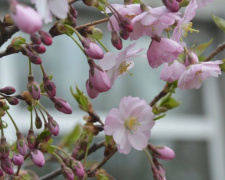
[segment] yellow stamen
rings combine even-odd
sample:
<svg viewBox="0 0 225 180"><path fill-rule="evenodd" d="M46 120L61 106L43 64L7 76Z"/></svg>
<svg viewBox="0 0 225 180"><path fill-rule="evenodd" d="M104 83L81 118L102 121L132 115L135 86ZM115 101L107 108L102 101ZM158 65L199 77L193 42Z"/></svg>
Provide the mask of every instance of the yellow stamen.
<svg viewBox="0 0 225 180"><path fill-rule="evenodd" d="M124 73L124 72L128 72L130 76L131 75L132 77L132 72L131 74L128 70L128 67L133 63L130 62L124 61L120 64L119 69L119 70L117 74L118 75L120 75Z"/></svg>
<svg viewBox="0 0 225 180"><path fill-rule="evenodd" d="M184 30L182 34L184 37L187 37L188 30L189 31L192 33L193 32L197 32L198 34L199 30L193 29L192 28L192 22L190 22L188 23L183 26L183 30Z"/></svg>
<svg viewBox="0 0 225 180"><path fill-rule="evenodd" d="M141 125L140 124L139 122L138 124L138 117L129 117L129 118L125 120L125 127L130 130L134 131L137 130L137 126Z"/></svg>

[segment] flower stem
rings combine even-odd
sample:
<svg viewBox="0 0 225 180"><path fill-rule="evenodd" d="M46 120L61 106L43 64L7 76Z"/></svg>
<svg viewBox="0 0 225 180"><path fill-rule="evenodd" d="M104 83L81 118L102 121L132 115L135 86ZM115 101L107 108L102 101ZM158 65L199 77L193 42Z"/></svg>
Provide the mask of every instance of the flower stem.
<svg viewBox="0 0 225 180"><path fill-rule="evenodd" d="M32 75L32 69L31 62L32 61L28 60L29 64L29 75Z"/></svg>
<svg viewBox="0 0 225 180"><path fill-rule="evenodd" d="M146 154L149 161L152 167L154 166L154 164L147 150L145 148L144 150L145 154Z"/></svg>
<svg viewBox="0 0 225 180"><path fill-rule="evenodd" d="M8 111L5 111L11 120L16 130L16 132L19 132L19 130L15 122L12 117L9 113Z"/></svg>
<svg viewBox="0 0 225 180"><path fill-rule="evenodd" d="M63 162L59 155L56 154L58 153L53 152L52 153L62 165L63 163Z"/></svg>
<svg viewBox="0 0 225 180"><path fill-rule="evenodd" d="M68 158L70 157L64 150L54 145L51 145L52 147L60 151L65 154Z"/></svg>
<svg viewBox="0 0 225 180"><path fill-rule="evenodd" d="M1 138L5 137L4 136L3 123L2 119L0 118L1 131Z"/></svg>
<svg viewBox="0 0 225 180"><path fill-rule="evenodd" d="M41 63L40 66L43 76L44 75L46 74L44 69Z"/></svg>
<svg viewBox="0 0 225 180"><path fill-rule="evenodd" d="M30 123L30 128L32 131L33 127L33 112L31 108L30 115L31 120Z"/></svg>
<svg viewBox="0 0 225 180"><path fill-rule="evenodd" d="M83 167L84 166L85 167L86 162L87 158L90 145L90 141L89 141L91 137L92 136L88 136L88 142L85 154L84 159Z"/></svg>
<svg viewBox="0 0 225 180"><path fill-rule="evenodd" d="M96 39L99 44L103 47L106 52L110 52L109 51L105 45L98 39Z"/></svg>
<svg viewBox="0 0 225 180"><path fill-rule="evenodd" d="M86 55L83 48L82 47L72 35L68 34L67 34L71 39L72 37L72 39L77 45L85 55Z"/></svg>
<svg viewBox="0 0 225 180"><path fill-rule="evenodd" d="M45 108L41 105L42 104L37 101L35 101L39 106L39 108L40 106L42 110L43 109L46 114L46 115L50 115L49 114Z"/></svg>
<svg viewBox="0 0 225 180"><path fill-rule="evenodd" d="M43 118L45 123L47 123L47 120L46 120L44 115L41 109L37 106L38 109L42 116L42 118ZM37 109L36 111L35 106L34 108L36 113L37 113Z"/></svg>

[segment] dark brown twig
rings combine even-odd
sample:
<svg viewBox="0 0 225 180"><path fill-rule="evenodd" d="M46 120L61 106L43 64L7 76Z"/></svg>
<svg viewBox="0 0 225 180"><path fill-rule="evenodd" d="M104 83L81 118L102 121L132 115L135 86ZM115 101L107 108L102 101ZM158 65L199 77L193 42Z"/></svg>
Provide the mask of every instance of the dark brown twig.
<svg viewBox="0 0 225 180"><path fill-rule="evenodd" d="M167 82L166 85L165 85L163 90L156 96L155 97L150 103L149 105L152 107L163 97L168 93L168 87L169 89Z"/></svg>
<svg viewBox="0 0 225 180"><path fill-rule="evenodd" d="M216 49L204 60L206 62L211 60L212 58L225 49L225 43L221 43L223 44L218 45Z"/></svg>

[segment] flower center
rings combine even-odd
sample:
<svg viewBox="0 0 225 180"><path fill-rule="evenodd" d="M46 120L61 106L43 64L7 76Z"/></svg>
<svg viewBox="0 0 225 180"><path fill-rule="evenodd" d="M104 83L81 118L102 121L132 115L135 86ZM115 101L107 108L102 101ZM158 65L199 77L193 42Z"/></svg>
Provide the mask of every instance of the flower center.
<svg viewBox="0 0 225 180"><path fill-rule="evenodd" d="M193 29L192 28L192 22L190 22L188 23L183 25L183 30L182 34L184 37L188 37L187 36L188 31L192 32L190 33L195 32L199 32L199 30Z"/></svg>
<svg viewBox="0 0 225 180"><path fill-rule="evenodd" d="M133 131L137 130L137 128L140 124L138 121L138 117L129 117L129 118L125 120L125 126L128 130L132 130Z"/></svg>
<svg viewBox="0 0 225 180"><path fill-rule="evenodd" d="M124 72L128 72L129 74L129 75L133 76L131 75L133 74L128 71L128 67L132 64L131 62L123 61L120 65L118 69L118 71L117 75L120 75L124 73Z"/></svg>
<svg viewBox="0 0 225 180"><path fill-rule="evenodd" d="M202 79L200 75L203 71L197 71L196 74L197 75L200 82L202 82Z"/></svg>

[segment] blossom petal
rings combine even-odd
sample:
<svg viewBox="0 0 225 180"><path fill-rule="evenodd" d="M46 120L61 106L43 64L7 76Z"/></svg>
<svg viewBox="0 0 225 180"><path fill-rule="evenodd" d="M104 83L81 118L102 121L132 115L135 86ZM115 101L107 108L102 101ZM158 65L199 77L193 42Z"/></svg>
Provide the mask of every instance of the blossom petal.
<svg viewBox="0 0 225 180"><path fill-rule="evenodd" d="M67 0L49 0L49 7L52 13L59 18L63 19L67 17L67 13L69 9L68 3Z"/></svg>
<svg viewBox="0 0 225 180"><path fill-rule="evenodd" d="M148 144L148 138L146 138L146 137L142 132L136 131L133 133L129 133L128 135L128 139L129 141L132 146L133 147L138 150L143 150Z"/></svg>

